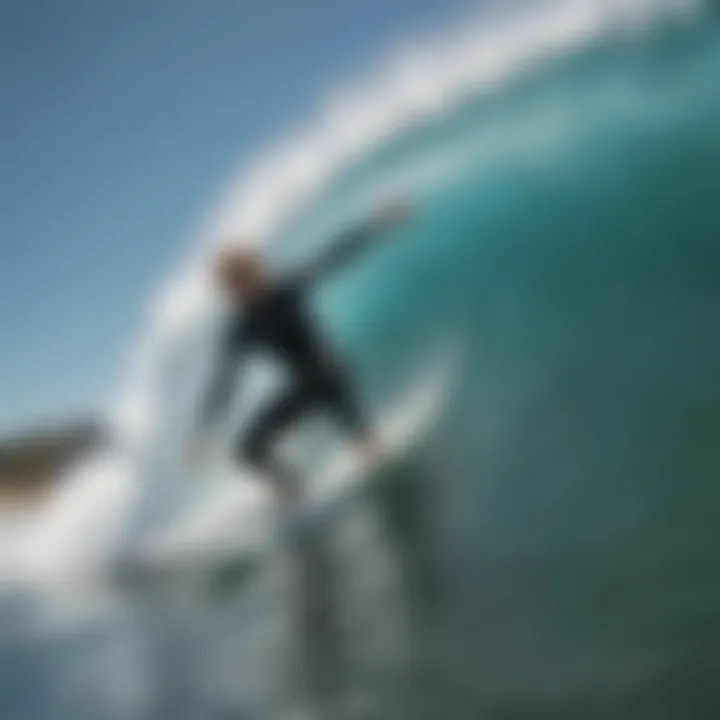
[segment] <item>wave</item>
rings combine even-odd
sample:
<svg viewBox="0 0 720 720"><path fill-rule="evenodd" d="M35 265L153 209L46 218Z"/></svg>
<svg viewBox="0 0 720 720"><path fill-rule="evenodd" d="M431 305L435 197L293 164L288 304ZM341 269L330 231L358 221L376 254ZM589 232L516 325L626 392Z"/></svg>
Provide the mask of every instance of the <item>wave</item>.
<svg viewBox="0 0 720 720"><path fill-rule="evenodd" d="M36 576L94 569L103 564L129 537L167 513L178 490L177 448L182 422L168 429L168 422L189 406L188 398L204 366L201 337L215 309L205 271L208 255L222 242L272 243L290 215L310 203L346 167L373 154L379 145L418 123L442 117L465 100L494 92L543 64L585 49L604 39L631 33L645 33L657 23L698 12L699 2L673 2L574 0L534 5L492 21L484 15L453 30L412 45L400 45L374 72L349 84L350 89L331 95L308 127L263 153L229 188L205 222L195 250L161 292L151 308L148 326L129 364L127 385L108 413L118 445L103 456L90 458L65 476L43 512L8 551ZM387 192L386 184L374 192Z"/></svg>

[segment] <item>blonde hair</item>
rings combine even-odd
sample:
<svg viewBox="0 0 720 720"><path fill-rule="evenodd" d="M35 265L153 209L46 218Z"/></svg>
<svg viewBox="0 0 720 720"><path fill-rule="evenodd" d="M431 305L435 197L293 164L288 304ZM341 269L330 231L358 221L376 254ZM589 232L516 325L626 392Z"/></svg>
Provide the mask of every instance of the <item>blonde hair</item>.
<svg viewBox="0 0 720 720"><path fill-rule="evenodd" d="M216 257L215 264L217 269L236 270L242 271L248 269L253 269L257 267L261 264L261 257L259 252L250 246L226 245L221 248Z"/></svg>

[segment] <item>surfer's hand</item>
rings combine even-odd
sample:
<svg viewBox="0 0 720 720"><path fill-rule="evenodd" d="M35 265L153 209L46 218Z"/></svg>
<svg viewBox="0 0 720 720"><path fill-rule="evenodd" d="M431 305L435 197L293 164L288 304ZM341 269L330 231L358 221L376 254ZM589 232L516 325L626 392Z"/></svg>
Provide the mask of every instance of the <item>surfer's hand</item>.
<svg viewBox="0 0 720 720"><path fill-rule="evenodd" d="M375 217L376 226L381 230L391 230L405 223L409 218L411 211L411 206L409 201L403 197L398 197L381 206L376 212Z"/></svg>

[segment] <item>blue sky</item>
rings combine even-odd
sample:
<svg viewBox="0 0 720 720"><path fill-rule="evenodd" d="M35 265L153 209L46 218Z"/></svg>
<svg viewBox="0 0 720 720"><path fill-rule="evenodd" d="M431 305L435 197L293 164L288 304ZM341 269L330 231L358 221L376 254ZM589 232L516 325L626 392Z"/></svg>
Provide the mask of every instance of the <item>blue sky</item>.
<svg viewBox="0 0 720 720"><path fill-rule="evenodd" d="M429 33L471 12L475 0L0 0L0 391L0 431L101 408L116 392L124 358L142 325L143 313L159 281L167 275L233 171L309 116L327 90L340 86L399 40Z"/></svg>

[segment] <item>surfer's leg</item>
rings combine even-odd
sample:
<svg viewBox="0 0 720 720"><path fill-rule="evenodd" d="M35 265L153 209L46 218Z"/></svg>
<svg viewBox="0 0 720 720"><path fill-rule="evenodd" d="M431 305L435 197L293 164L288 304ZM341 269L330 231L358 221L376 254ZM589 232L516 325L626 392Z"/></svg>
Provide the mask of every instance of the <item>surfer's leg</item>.
<svg viewBox="0 0 720 720"><path fill-rule="evenodd" d="M294 499L300 490L296 473L279 460L273 451L275 443L283 433L304 416L311 406L312 399L304 388L296 387L270 404L261 413L245 436L241 439L239 450L241 457L252 467L268 477L283 495L285 498Z"/></svg>
<svg viewBox="0 0 720 720"><path fill-rule="evenodd" d="M331 413L345 430L355 438L362 438L369 435L369 426L365 419L364 413L350 384L343 375L334 379L330 385L326 398L326 404L329 408Z"/></svg>
<svg viewBox="0 0 720 720"><path fill-rule="evenodd" d="M370 459L380 459L383 454L382 443L375 433L358 398L347 374L343 372L337 374L329 385L328 391L325 398L326 405L343 429L348 432L353 440L357 445L360 452Z"/></svg>

